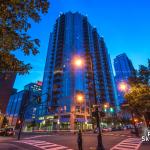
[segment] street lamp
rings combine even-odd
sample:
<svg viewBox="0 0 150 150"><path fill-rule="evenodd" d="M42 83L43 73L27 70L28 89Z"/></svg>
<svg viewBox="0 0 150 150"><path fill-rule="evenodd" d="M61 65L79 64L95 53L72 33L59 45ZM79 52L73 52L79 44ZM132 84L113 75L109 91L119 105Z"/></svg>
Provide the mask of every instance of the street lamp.
<svg viewBox="0 0 150 150"><path fill-rule="evenodd" d="M79 103L83 103L84 101L84 95L82 94L76 94L76 102Z"/></svg>
<svg viewBox="0 0 150 150"><path fill-rule="evenodd" d="M84 62L83 58L82 58L79 56L74 56L72 60L72 64L75 68L76 69L80 69L84 66Z"/></svg>
<svg viewBox="0 0 150 150"><path fill-rule="evenodd" d="M95 84L94 73L93 67L92 58L90 54L87 55L90 57L88 57L90 61L91 66L91 70L92 76L93 85L94 91L93 89L94 93L95 105L96 106L95 110L96 122L98 130L97 143L97 150L105 150L104 145L103 147L102 136L101 132L100 121L99 123L101 115L99 115L99 112L98 105L97 97L95 86L96 88Z"/></svg>
<svg viewBox="0 0 150 150"><path fill-rule="evenodd" d="M121 81L118 85L118 87L119 91L123 92L127 92L129 88L128 89L128 85L125 81Z"/></svg>
<svg viewBox="0 0 150 150"><path fill-rule="evenodd" d="M88 57L90 61L91 67L92 78L93 84L93 86L94 90L93 88L94 93L95 105L96 106L95 109L95 113L97 125L98 131L97 142L98 142L97 146L97 150L104 150L104 147L102 142L102 138L100 125L99 120L100 122L100 117L98 107L98 103L96 95L95 82L94 77L94 73L92 59L90 54L87 55L90 57ZM72 63L76 68L74 69L82 69L85 64L84 59L79 56L75 56L72 61ZM78 96L77 97L78 101L79 101L81 102L84 98L80 95Z"/></svg>

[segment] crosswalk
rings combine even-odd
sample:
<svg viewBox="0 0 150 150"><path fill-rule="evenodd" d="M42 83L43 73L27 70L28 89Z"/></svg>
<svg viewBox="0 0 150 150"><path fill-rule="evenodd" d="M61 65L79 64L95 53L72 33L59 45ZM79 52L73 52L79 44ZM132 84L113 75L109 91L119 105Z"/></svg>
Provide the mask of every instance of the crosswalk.
<svg viewBox="0 0 150 150"><path fill-rule="evenodd" d="M64 146L49 142L38 140L21 140L19 141L15 141L17 142L26 144L31 145L40 149L45 150L74 150L69 148L65 146Z"/></svg>
<svg viewBox="0 0 150 150"><path fill-rule="evenodd" d="M142 142L140 138L129 138L127 139L122 141L118 144L111 148L110 150L138 150Z"/></svg>

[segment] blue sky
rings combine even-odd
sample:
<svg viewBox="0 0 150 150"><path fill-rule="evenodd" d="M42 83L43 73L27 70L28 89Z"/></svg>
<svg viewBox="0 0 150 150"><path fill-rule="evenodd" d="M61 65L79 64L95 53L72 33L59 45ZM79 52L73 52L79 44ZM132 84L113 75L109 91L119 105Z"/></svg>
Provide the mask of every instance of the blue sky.
<svg viewBox="0 0 150 150"><path fill-rule="evenodd" d="M83 14L88 16L89 22L98 29L99 34L104 37L106 44L112 60L112 63L116 55L125 52L132 61L135 68L138 68L138 64L146 64L148 58L150 58L150 0L50 0L51 6L48 14L42 16L42 21L38 24L32 23L32 27L28 33L34 38L39 38L41 45L39 49L41 53L36 56L26 57L18 53L20 59L26 62L31 64L33 68L28 75L21 76L17 76L14 87L19 90L23 89L24 85L25 85L31 82L35 82L38 80L42 81L47 50L49 37L50 32L51 32L56 19L59 16L60 12L66 12L71 11L75 12L77 11Z"/></svg>

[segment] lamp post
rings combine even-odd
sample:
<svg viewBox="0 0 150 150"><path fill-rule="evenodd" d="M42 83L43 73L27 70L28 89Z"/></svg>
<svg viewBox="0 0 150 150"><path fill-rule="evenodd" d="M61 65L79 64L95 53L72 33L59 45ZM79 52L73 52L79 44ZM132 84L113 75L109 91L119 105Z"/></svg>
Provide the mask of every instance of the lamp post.
<svg viewBox="0 0 150 150"><path fill-rule="evenodd" d="M72 118L71 120L72 124L72 128L74 128L74 127L73 123L74 124L73 120L75 119L74 115L76 108L74 107L79 106L80 113L82 113L81 109L81 105L85 102L85 98L84 94L82 90L76 90L74 93L74 100L73 104L72 108L73 107L72 111L72 115L71 119ZM83 57L82 57L79 55L75 55L72 57L71 64L74 74L76 72L77 74L79 70L80 71L84 69L84 65L85 65ZM84 117L86 118L86 112L85 114L86 109L84 109L84 115L85 115ZM85 104L86 106L86 103Z"/></svg>
<svg viewBox="0 0 150 150"><path fill-rule="evenodd" d="M98 130L97 143L98 141L97 146L97 150L104 150L104 146L103 145L101 131L100 124L99 120L100 122L100 117L98 107L98 103L96 95L95 83L94 76L93 66L92 59L90 55L88 55L90 60L91 68L92 77L93 85L94 96L95 102L94 101L95 105L95 110L96 122ZM74 62L74 65L79 68L83 68L81 67L84 66L84 59L80 57L76 57L73 62Z"/></svg>
<svg viewBox="0 0 150 150"><path fill-rule="evenodd" d="M104 145L103 147L102 137L100 123L100 118L101 120L99 113L98 107L98 103L96 95L96 91L95 86L96 88L95 83L94 76L93 65L91 56L89 55L91 66L92 77L93 85L94 95L96 110L95 108L96 120L98 130L97 143L97 150L105 150Z"/></svg>

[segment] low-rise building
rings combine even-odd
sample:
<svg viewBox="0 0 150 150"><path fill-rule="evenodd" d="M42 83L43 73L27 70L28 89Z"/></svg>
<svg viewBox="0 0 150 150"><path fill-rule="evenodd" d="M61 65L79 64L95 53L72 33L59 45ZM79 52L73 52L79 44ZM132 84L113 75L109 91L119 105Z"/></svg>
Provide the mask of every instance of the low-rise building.
<svg viewBox="0 0 150 150"><path fill-rule="evenodd" d="M21 119L25 120L25 124L27 125L33 121L34 119L35 121L38 113L37 110L38 106L37 97L41 95L41 85L40 85L37 83L31 83L25 86L24 85L24 90L18 92L10 96L9 103L8 103L6 112L7 118L9 121L9 126L13 126L16 127L17 122Z"/></svg>

